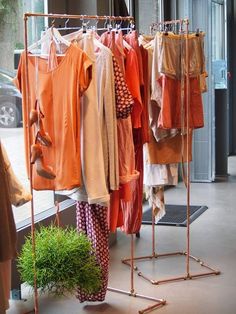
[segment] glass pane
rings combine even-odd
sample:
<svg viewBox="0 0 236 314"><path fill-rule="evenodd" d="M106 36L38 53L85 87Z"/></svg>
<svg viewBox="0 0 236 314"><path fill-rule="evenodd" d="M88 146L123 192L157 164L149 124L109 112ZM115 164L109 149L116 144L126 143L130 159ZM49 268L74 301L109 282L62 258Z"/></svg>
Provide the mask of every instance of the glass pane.
<svg viewBox="0 0 236 314"><path fill-rule="evenodd" d="M151 24L160 20L160 1L158 0L140 0L136 2L138 3L137 7L137 11L136 15L138 18L138 28L140 33L149 34L150 32L150 26Z"/></svg>
<svg viewBox="0 0 236 314"><path fill-rule="evenodd" d="M29 190L29 181L27 177L25 164L23 130L21 121L22 119L22 112L21 95L12 82L18 64L20 53L22 52L24 40L23 18L22 17L24 12L44 12L44 1L40 0L27 0L23 1L7 1L1 2L0 13L0 99L0 138L6 150L14 171L17 177L24 186ZM34 196L35 212L41 212L54 205L54 196L52 191L35 191ZM36 27L35 20L30 18L28 23L29 27L29 43L33 42L40 37L41 32L44 28L45 19L38 19ZM14 208L14 214L17 222L29 217L30 215L30 202L18 208Z"/></svg>
<svg viewBox="0 0 236 314"><path fill-rule="evenodd" d="M0 73L0 85L1 83L4 84L11 84L12 80L12 76L7 71L3 71L1 72Z"/></svg>
<svg viewBox="0 0 236 314"><path fill-rule="evenodd" d="M225 49L226 45L225 40L225 28L226 26L224 12L224 4L217 3L212 1L212 59L214 79L216 89L227 88L227 70L226 53Z"/></svg>

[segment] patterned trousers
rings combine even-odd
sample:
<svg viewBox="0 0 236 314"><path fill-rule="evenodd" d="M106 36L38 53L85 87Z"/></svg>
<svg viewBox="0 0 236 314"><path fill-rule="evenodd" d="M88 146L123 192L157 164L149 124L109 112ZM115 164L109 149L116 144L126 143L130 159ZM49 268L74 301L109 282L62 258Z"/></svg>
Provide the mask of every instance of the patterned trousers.
<svg viewBox="0 0 236 314"><path fill-rule="evenodd" d="M102 270L102 284L101 288L99 292L95 294L87 294L79 289L78 292L77 297L81 302L88 301L104 301L107 289L108 281L109 254L108 239L109 235L107 219L107 207L104 207L97 204L93 204L91 205L86 202L77 202L77 214L76 212L77 220L77 230L82 231L86 234L91 241L94 249L97 261L100 266Z"/></svg>

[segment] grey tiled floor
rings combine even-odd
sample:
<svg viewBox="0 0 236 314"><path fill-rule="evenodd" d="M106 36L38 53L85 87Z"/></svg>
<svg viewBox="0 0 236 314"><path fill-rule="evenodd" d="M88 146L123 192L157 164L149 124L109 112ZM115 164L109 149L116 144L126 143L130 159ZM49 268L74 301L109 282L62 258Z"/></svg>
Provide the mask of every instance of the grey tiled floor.
<svg viewBox="0 0 236 314"><path fill-rule="evenodd" d="M192 184L191 189L191 204L206 205L210 208L191 224L191 254L200 257L210 265L219 268L223 274L214 276L153 286L139 277L135 276L135 289L139 293L159 298L165 298L169 304L151 313L170 314L236 314L236 205L236 157L229 157L230 172L231 176L226 180L221 180L216 183ZM80 304L75 298L54 299L45 296L40 298L40 313L47 314L94 314L98 313L109 314L133 314L153 303L152 302L115 293L107 292L106 302L93 304L87 303ZM118 243L111 248L110 277L110 286L129 290L130 274L129 269L120 262L121 257L129 256L129 238L118 231ZM185 249L186 228L157 226L156 230L158 251L163 252L177 251ZM150 261L139 263L140 269L158 279L174 274L179 275L184 273L185 266L184 259L176 258L161 259L157 262ZM135 239L136 255L145 255L151 252L151 226L143 226L141 230L141 239ZM6 314L22 314L32 309L32 300L28 295L27 290L23 288L23 296L27 298L27 302L19 301L11 301L11 308ZM166 202L170 204L184 204L186 200L186 192L181 183L177 188L168 190L166 194ZM203 271L194 262L191 266L191 271Z"/></svg>

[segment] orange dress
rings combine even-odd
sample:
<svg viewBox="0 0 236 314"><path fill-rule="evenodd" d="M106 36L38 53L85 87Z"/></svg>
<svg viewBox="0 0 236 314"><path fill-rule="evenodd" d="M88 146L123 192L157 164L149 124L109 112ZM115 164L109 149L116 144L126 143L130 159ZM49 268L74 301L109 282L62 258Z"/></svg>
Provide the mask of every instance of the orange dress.
<svg viewBox="0 0 236 314"><path fill-rule="evenodd" d="M133 97L135 101L135 105L132 114L133 139L135 151L135 170L140 173L138 180L131 186L132 196L129 208L123 204L123 212L126 212L123 229L127 234L136 233L140 231L142 220L142 209L143 187L143 149L142 134L143 124L142 126L143 118L142 120L143 112L143 105L141 95L141 90L143 78L143 72L140 77L140 68L142 68L142 64L140 64L140 60L136 51L140 51L137 46L138 44L137 40L134 37L129 43L133 48L129 50L125 50L126 54L126 76L127 84Z"/></svg>
<svg viewBox="0 0 236 314"><path fill-rule="evenodd" d="M28 56L29 92L27 96L26 79L26 52L22 53L18 70L17 75L14 81L19 90L21 91L23 99L23 120L26 158L28 172L29 170L29 149L34 140L36 130L34 124L30 129L30 144L27 137L28 127L28 117L30 110L34 108L36 99L39 101L41 110L44 114L43 123L45 131L48 132L52 140L52 146L48 147L42 146L44 160L46 164L51 166L56 176L55 180L50 180L42 177L37 174L34 165L32 177L33 189L38 190L65 190L80 186L81 182L80 138L80 97L88 87L91 79L91 61L87 56L78 46L71 44L66 51L64 56L58 56L57 61L58 65L52 70L48 70L48 60L33 56ZM27 109L27 97L29 104Z"/></svg>
<svg viewBox="0 0 236 314"><path fill-rule="evenodd" d="M131 114L132 122L132 127L135 128L141 128L142 124L141 123L141 117L143 108L140 90L140 86L139 67L137 55L134 49L133 48L129 50L125 50L126 55L125 70L125 75L127 84L135 103L134 104L133 110Z"/></svg>
<svg viewBox="0 0 236 314"><path fill-rule="evenodd" d="M140 85L144 85L144 72L145 68L143 62L144 61L143 58L141 48L142 50L141 46L139 46L138 38L138 34L137 30L133 30L133 31L124 36L125 40L130 44L135 51L138 59L139 75Z"/></svg>

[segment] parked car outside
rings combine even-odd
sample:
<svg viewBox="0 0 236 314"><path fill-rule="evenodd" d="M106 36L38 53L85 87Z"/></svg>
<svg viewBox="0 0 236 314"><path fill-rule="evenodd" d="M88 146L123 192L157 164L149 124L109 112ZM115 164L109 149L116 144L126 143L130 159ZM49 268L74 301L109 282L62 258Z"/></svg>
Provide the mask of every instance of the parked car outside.
<svg viewBox="0 0 236 314"><path fill-rule="evenodd" d="M14 73L6 70L0 69L0 128L13 128L19 126L22 120L22 97L20 93L15 86L12 81L15 75Z"/></svg>

